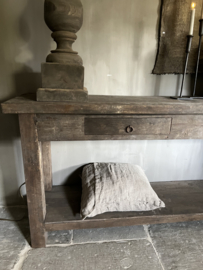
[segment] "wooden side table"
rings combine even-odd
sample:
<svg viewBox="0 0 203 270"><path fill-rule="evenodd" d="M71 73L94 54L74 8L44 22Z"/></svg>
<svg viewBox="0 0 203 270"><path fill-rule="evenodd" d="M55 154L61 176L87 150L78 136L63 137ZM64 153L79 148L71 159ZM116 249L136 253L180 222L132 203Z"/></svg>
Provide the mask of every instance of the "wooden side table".
<svg viewBox="0 0 203 270"><path fill-rule="evenodd" d="M4 114L19 114L19 119L27 194L32 248L46 247L46 231L77 229L146 224L199 220L203 219L203 181L183 181L152 183L153 187L160 197L166 204L166 208L150 212L126 212L107 213L82 221L79 215L81 191L81 186L52 187L51 157L50 142L55 141L90 140L149 140L194 139L203 139L203 100L179 101L164 97L128 97L106 96L89 96L89 102L85 103L79 102L37 102L34 95L26 95L9 100L1 105Z"/></svg>

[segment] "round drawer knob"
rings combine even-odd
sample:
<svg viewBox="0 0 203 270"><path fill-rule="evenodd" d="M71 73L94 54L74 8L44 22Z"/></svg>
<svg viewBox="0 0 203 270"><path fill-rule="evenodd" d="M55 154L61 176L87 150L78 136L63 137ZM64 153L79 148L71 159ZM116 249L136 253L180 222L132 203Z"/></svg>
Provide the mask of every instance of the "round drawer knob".
<svg viewBox="0 0 203 270"><path fill-rule="evenodd" d="M132 126L130 126L130 125L126 127L126 132L129 133L133 132L133 130L134 130Z"/></svg>

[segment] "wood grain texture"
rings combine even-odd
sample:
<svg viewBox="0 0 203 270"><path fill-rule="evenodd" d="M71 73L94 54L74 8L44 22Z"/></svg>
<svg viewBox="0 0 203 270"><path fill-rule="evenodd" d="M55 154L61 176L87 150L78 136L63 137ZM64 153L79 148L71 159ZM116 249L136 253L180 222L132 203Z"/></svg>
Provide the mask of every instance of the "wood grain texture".
<svg viewBox="0 0 203 270"><path fill-rule="evenodd" d="M177 115L160 115L152 116L141 115L126 116L128 115L116 116L104 115L100 116L92 115L93 116L73 115L65 115L41 114L37 116L36 126L37 125L39 140L42 141L63 141L67 140L71 141L84 140L162 140L185 139L203 139L203 115L183 115L185 116ZM135 130L131 133L127 133L124 128L129 125L133 126ZM85 127L86 120L90 126ZM152 125L148 124L152 122Z"/></svg>
<svg viewBox="0 0 203 270"><path fill-rule="evenodd" d="M45 188L46 191L50 191L52 188L52 168L51 151L51 142L41 142L42 159L43 167L44 182Z"/></svg>
<svg viewBox="0 0 203 270"><path fill-rule="evenodd" d="M169 137L169 138L178 139L203 139L203 115L198 115L196 116L177 116L173 118L172 122L172 126L171 133Z"/></svg>
<svg viewBox="0 0 203 270"><path fill-rule="evenodd" d="M23 95L25 96L18 97L1 104L3 113L8 114L38 113L45 114L45 113L56 114L75 114L90 115L115 114L119 115L121 114L134 115L132 114L158 115L162 114L166 115L170 114L174 115L197 114L203 114L203 100L190 100L192 101L176 100L171 99L168 97L149 97L113 96L89 96L88 102L36 102L36 95Z"/></svg>
<svg viewBox="0 0 203 270"><path fill-rule="evenodd" d="M182 74L184 69L185 55L187 40L187 36L189 33L189 29L191 13L191 2L193 1L187 0L184 1L180 0L162 0L160 25L159 39L159 43L156 61L154 69L152 74ZM190 73L194 73L196 65L197 57L197 52L199 40L199 19L201 18L202 0L196 0L196 12L194 28L194 34L191 51L190 53L187 72ZM200 65L199 72L203 72L202 65Z"/></svg>
<svg viewBox="0 0 203 270"><path fill-rule="evenodd" d="M80 0L49 0L45 0L45 4L44 11L45 21L50 30L54 32L61 31L66 31L75 33L79 31L82 26L83 20L83 8L82 4Z"/></svg>
<svg viewBox="0 0 203 270"><path fill-rule="evenodd" d="M74 89L49 89L39 88L37 91L37 100L40 101L46 102L47 101L53 101L51 102L60 101L80 101L87 102L88 100L88 93L86 90Z"/></svg>
<svg viewBox="0 0 203 270"><path fill-rule="evenodd" d="M80 0L45 0L44 10L44 14L45 22L52 32L53 30L52 36L54 40L55 40L57 44L57 48L49 54L46 60L48 62L62 63L66 63L78 65L82 65L82 60L80 56L78 56L77 52L73 51L72 46L73 42L77 39L76 32L78 32L82 25L83 21L83 8L82 4ZM63 81L67 80L64 76Z"/></svg>
<svg viewBox="0 0 203 270"><path fill-rule="evenodd" d="M115 226L124 226L148 224L161 223L181 222L197 220L203 220L203 195L202 197L203 189L203 181L184 181L166 182L150 183L161 199L165 202L166 208L159 210L144 212L112 212L99 215L93 218L89 218L85 220L81 220L79 213L80 209L81 186L72 186L68 187L62 186L54 187L52 192L46 192L47 202L47 214L45 222L45 226L48 231L57 230L76 229L95 228Z"/></svg>
<svg viewBox="0 0 203 270"><path fill-rule="evenodd" d="M43 63L41 67L42 81L42 90L43 88L54 89L81 89L81 91L84 87L84 68L83 66L72 64L74 65L63 63Z"/></svg>
<svg viewBox="0 0 203 270"><path fill-rule="evenodd" d="M82 116L57 115L53 115L47 114L49 115L37 115L37 126L39 138L40 141L53 141L74 140L79 137L81 138L84 137L84 117Z"/></svg>
<svg viewBox="0 0 203 270"><path fill-rule="evenodd" d="M42 161L40 145L38 141L38 136L36 127L35 122L35 114L24 114L19 116L20 129L21 137L22 151L23 155L24 167L26 186L29 215L31 242L33 248L46 247L46 238L45 234L44 221L46 213L45 193L44 189L43 174Z"/></svg>
<svg viewBox="0 0 203 270"><path fill-rule="evenodd" d="M85 135L142 135L167 135L170 133L171 123L171 118L161 117L163 118L149 117L145 118L139 117L129 118L115 117L111 117L106 116L106 118L93 117L91 118L85 117L84 122L84 131ZM130 127L129 134L127 128Z"/></svg>

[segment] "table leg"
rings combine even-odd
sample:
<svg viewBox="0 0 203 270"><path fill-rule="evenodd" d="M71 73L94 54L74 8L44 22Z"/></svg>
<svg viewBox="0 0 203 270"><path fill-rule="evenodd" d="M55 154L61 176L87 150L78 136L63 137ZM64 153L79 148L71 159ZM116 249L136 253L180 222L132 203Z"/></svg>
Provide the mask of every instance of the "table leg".
<svg viewBox="0 0 203 270"><path fill-rule="evenodd" d="M44 181L45 189L46 191L50 191L52 188L52 169L51 152L51 142L41 142L42 159L43 165L43 169Z"/></svg>
<svg viewBox="0 0 203 270"><path fill-rule="evenodd" d="M31 244L33 248L38 248L46 246L46 233L44 225L44 222L46 211L45 194L43 176L42 160L40 142L39 144L37 131L35 118L36 118L35 114L20 114L19 119L21 138L24 167L26 185L27 197L27 201L29 214L29 218L31 239Z"/></svg>

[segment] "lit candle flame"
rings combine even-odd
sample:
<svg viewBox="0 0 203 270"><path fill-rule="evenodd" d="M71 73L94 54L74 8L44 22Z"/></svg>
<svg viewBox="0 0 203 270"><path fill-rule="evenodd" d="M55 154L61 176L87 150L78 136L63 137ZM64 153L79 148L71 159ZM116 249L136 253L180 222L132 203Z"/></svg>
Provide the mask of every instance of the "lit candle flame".
<svg viewBox="0 0 203 270"><path fill-rule="evenodd" d="M192 2L191 7L192 10L195 9L196 5L196 3L194 2Z"/></svg>

